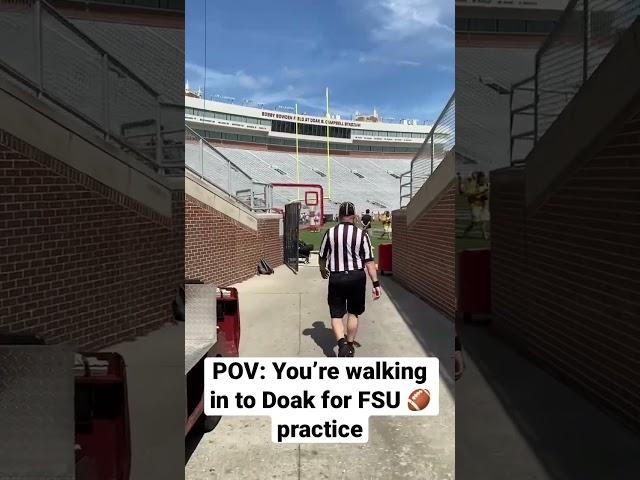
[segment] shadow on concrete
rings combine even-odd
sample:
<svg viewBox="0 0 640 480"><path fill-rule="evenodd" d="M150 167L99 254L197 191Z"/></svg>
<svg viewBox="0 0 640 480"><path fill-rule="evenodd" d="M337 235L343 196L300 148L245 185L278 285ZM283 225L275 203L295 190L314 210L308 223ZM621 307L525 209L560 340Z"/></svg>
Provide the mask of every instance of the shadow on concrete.
<svg viewBox="0 0 640 480"><path fill-rule="evenodd" d="M191 457L194 452L198 446L203 436L204 432L199 429L195 429L185 437L185 465L187 464Z"/></svg>
<svg viewBox="0 0 640 480"><path fill-rule="evenodd" d="M412 294L390 277L385 276L380 278L383 289L383 294L386 294L406 324L410 327L412 332L428 356L437 357L440 361L440 373L452 393L454 389L454 364L453 360L454 338L454 327L453 323L432 307L418 297Z"/></svg>
<svg viewBox="0 0 640 480"><path fill-rule="evenodd" d="M327 328L324 323L320 321L317 321L312 324L312 328L308 328L302 331L302 334L306 336L310 336L313 341L321 348L326 357L336 357L334 350L336 343L333 331L331 328Z"/></svg>
<svg viewBox="0 0 640 480"><path fill-rule="evenodd" d="M466 323L461 333L468 368L461 380L456 383L456 474L459 479L498 480L513 478L526 478L564 480L576 479L585 480L615 479L622 480L637 478L640 471L640 442L637 435L576 392L518 353L485 327Z"/></svg>

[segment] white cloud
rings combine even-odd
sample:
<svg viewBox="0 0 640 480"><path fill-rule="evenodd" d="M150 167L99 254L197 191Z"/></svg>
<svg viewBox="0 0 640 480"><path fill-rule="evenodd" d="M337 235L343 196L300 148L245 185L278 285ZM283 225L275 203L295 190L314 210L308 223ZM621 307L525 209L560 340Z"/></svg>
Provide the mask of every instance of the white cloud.
<svg viewBox="0 0 640 480"><path fill-rule="evenodd" d="M213 90L220 89L225 91L234 87L240 87L248 90L255 91L268 87L273 83L270 77L264 76L253 76L248 74L241 70L234 73L225 73L212 69L206 69L202 66L187 62L185 66L185 75L191 86L195 88L205 85L205 73L207 89Z"/></svg>
<svg viewBox="0 0 640 480"><path fill-rule="evenodd" d="M455 3L451 0L352 0L343 5L348 6L346 13L365 29L368 45L362 47L355 58L360 63L377 63L401 67L413 67L433 70L436 65L454 65L455 31L454 33ZM444 70L436 70L444 74Z"/></svg>
<svg viewBox="0 0 640 480"><path fill-rule="evenodd" d="M421 66L423 63L406 59L399 59L390 57L386 57L361 53L358 58L358 63L374 63L387 64L401 66Z"/></svg>
<svg viewBox="0 0 640 480"><path fill-rule="evenodd" d="M398 42L413 37L427 35L449 34L453 33L453 28L445 23L447 15L452 19L454 5L451 0L365 0L365 8L379 23L372 28L371 34L374 39L381 41Z"/></svg>

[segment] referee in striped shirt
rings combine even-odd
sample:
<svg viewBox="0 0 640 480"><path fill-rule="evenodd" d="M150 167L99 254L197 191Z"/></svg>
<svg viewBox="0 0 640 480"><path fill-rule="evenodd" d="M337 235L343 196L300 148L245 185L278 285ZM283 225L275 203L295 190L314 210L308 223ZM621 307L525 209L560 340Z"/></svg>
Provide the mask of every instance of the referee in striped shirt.
<svg viewBox="0 0 640 480"><path fill-rule="evenodd" d="M329 278L328 293L328 302L332 326L338 345L338 357L354 357L353 343L358 329L358 318L365 310L366 281L365 268L373 283L373 300L380 298L381 292L373 256L373 251L368 234L354 225L355 215L355 205L350 202L343 202L339 208L339 223L326 231L320 246L319 256L320 271L323 278ZM347 329L346 336L343 320L347 314Z"/></svg>

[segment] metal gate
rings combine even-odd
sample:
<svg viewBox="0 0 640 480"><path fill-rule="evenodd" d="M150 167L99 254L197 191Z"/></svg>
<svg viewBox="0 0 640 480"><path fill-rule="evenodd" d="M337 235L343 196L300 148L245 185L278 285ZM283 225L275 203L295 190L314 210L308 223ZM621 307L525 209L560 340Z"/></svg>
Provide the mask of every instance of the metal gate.
<svg viewBox="0 0 640 480"><path fill-rule="evenodd" d="M285 205L284 224L284 263L296 273L298 270L298 264L299 256L298 252L299 230L300 209L301 207L300 203L296 202Z"/></svg>

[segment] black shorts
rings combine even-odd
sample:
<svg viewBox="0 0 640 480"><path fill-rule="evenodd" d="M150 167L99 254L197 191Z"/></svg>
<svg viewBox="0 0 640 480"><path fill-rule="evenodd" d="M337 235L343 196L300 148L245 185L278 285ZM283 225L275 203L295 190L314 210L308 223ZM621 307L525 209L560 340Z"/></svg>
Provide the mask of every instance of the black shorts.
<svg viewBox="0 0 640 480"><path fill-rule="evenodd" d="M331 272L329 279L328 294L328 302L331 318L340 318L349 313L357 316L362 314L365 310L366 280L366 275L364 270L358 270L346 272Z"/></svg>

